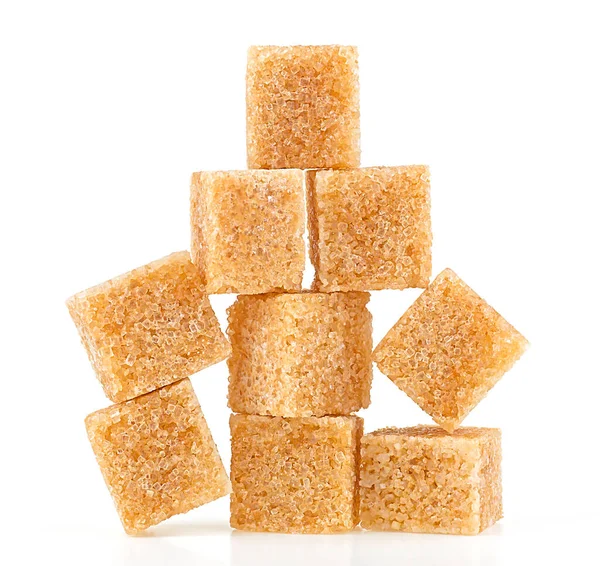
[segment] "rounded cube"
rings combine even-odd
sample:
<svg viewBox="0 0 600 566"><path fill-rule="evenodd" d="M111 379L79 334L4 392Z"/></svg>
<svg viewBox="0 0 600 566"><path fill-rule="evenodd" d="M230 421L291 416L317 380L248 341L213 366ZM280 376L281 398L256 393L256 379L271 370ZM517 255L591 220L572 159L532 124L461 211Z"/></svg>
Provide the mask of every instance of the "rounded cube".
<svg viewBox="0 0 600 566"><path fill-rule="evenodd" d="M292 294L241 295L228 311L229 317L228 333L232 346L232 354L228 361L229 371L229 407L235 412L251 414L289 416L314 416L350 414L369 405L372 376L372 318L366 306L369 299L369 293L318 293L305 292Z"/></svg>

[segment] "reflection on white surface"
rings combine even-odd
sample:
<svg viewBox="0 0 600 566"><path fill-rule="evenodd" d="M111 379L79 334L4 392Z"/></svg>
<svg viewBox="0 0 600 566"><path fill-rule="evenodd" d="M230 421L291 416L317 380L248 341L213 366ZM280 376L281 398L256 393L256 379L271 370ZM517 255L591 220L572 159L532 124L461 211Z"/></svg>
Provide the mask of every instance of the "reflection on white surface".
<svg viewBox="0 0 600 566"><path fill-rule="evenodd" d="M382 533L364 531L356 534L354 538L352 566L375 564L379 566L410 564L445 566L474 566L478 565L495 566L502 563L500 543L501 537L501 526L497 525L480 535L471 536L432 535L388 532Z"/></svg>
<svg viewBox="0 0 600 566"><path fill-rule="evenodd" d="M193 537L213 537L218 536L223 537L227 537L233 532L228 524L223 522L198 522L186 521L181 518L177 520L168 521L153 527L141 535L133 538L143 538L164 539L168 538Z"/></svg>
<svg viewBox="0 0 600 566"><path fill-rule="evenodd" d="M154 565L193 566L225 566L226 563L204 558L201 551L190 550L175 545L165 540L154 538L149 540L145 537L137 537L123 540L120 545L114 545L112 561L107 563L113 566L150 566Z"/></svg>
<svg viewBox="0 0 600 566"><path fill-rule="evenodd" d="M341 535L285 535L232 531L226 522L202 522L183 517L153 528L145 536L127 537L120 528L96 525L57 527L31 531L21 527L13 536L5 536L0 547L0 564L104 566L398 566L516 566L523 564L591 564L596 553L598 521L594 516L576 521L534 518L518 522L503 522L476 536L455 536L368 532L359 530Z"/></svg>
<svg viewBox="0 0 600 566"><path fill-rule="evenodd" d="M331 535L292 535L257 533L247 533L239 531L234 531L231 536L231 566L252 566L261 564L267 566L312 566L320 564L331 566L347 566L352 565L354 533Z"/></svg>
<svg viewBox="0 0 600 566"><path fill-rule="evenodd" d="M358 530L352 533L341 535L279 535L256 533L233 532L231 536L231 566L252 566L261 564L265 566L303 566L321 564L331 566L362 566L375 564L380 566L408 564L474 566L478 565L495 566L502 563L502 550L501 545L502 525L497 525L477 537L368 532Z"/></svg>

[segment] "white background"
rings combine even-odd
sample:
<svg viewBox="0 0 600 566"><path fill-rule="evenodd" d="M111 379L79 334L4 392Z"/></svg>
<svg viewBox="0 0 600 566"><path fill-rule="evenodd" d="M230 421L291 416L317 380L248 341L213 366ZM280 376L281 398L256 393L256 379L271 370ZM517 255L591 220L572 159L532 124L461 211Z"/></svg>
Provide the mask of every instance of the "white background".
<svg viewBox="0 0 600 566"><path fill-rule="evenodd" d="M598 16L592 2L310 2L110 2L7 2L0 3L0 178L2 385L1 507L3 563L233 565L268 564L508 564L597 560L594 536L598 527L598 354L600 309L598 295L600 109ZM505 520L478 537L359 533L336 536L284 536L230 532L226 498L157 526L146 537L129 538L123 532L85 436L83 418L107 404L63 303L70 294L188 246L188 181L193 170L245 168L244 72L249 44L345 43L359 45L363 165L430 164L432 172L434 272L450 266L531 341L530 349L464 423L503 428ZM429 418L376 370L370 409L363 411L367 431L383 426L429 423ZM225 462L230 462L225 362L194 376L192 380ZM376 344L420 291L372 293ZM212 302L221 320L233 296L218 296Z"/></svg>

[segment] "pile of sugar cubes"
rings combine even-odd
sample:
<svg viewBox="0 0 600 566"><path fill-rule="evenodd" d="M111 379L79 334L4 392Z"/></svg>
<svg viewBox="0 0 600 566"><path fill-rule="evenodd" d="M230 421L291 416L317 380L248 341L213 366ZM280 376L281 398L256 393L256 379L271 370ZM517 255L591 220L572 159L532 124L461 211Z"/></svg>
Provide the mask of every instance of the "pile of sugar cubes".
<svg viewBox="0 0 600 566"><path fill-rule="evenodd" d="M126 532L132 534L231 493L231 526L239 530L290 533L324 533L348 531L357 528L429 533L477 534L502 517L501 457L500 430L488 428L460 428L460 423L526 349L527 340L448 268L431 281L430 181L426 165L360 168L359 90L357 48L334 46L253 47L249 49L246 81L248 170L193 173L191 184L191 252L178 252L70 297L68 307L104 392L114 405L87 416L86 427L91 445ZM385 429L363 435L363 420L353 413L369 406L373 363L440 425ZM227 358L232 458L229 480L188 377ZM373 351L369 290L411 288L425 289ZM227 338L222 332L207 295L219 293L239 294L228 312ZM312 290L301 290L305 259L304 232L308 224L309 256L316 272Z"/></svg>

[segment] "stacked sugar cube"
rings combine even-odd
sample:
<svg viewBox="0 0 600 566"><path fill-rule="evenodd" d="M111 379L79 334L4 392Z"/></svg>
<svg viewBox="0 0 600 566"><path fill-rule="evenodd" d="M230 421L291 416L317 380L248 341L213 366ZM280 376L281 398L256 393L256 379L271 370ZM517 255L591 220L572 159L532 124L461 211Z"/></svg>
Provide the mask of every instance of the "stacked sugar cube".
<svg viewBox="0 0 600 566"><path fill-rule="evenodd" d="M432 281L429 170L425 165L360 168L359 90L357 48L340 46L268 47L249 49L246 88L248 171L195 172L191 185L191 254L182 251L69 298L68 306L105 393L116 404L88 416L86 423L91 444L126 531L132 534L231 492L231 526L250 531L321 533L347 531L356 528L475 535L502 517L500 430L459 427L465 417L522 354L527 341L450 270L445 270ZM227 357L232 454L230 483L187 377ZM363 436L363 420L354 413L369 406L373 363L440 425L384 429ZM426 288L373 352L369 290ZM235 292L238 298L228 311L228 342L220 329L206 295ZM312 291L302 289L305 225L309 234L309 257L316 271Z"/></svg>

